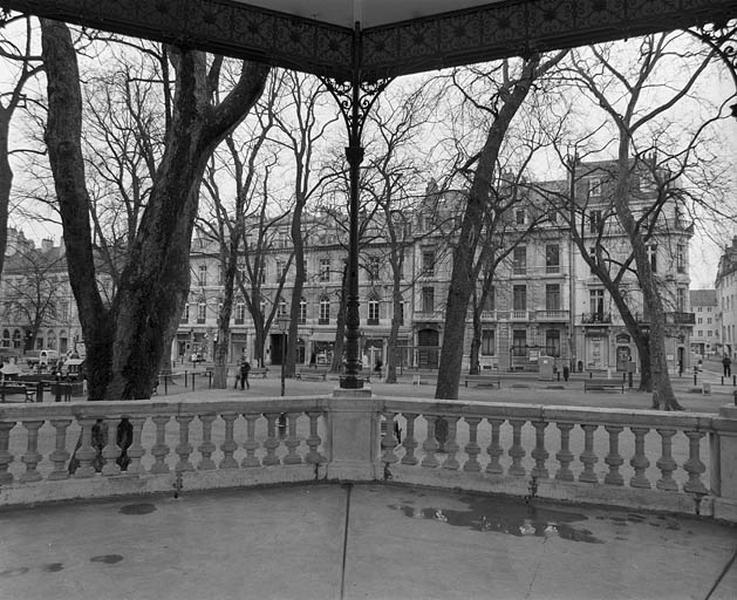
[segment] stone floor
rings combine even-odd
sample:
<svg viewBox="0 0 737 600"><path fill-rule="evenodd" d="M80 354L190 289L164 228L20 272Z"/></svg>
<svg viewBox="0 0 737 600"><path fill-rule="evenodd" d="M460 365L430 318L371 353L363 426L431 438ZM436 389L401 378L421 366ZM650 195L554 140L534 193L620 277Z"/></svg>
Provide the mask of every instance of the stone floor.
<svg viewBox="0 0 737 600"><path fill-rule="evenodd" d="M0 599L156 599L313 599L500 598L574 599L668 598L732 599L737 591L737 529L709 521L647 513L534 502L529 505L520 500L379 484L348 486L321 484L193 494L134 498L0 511Z"/></svg>

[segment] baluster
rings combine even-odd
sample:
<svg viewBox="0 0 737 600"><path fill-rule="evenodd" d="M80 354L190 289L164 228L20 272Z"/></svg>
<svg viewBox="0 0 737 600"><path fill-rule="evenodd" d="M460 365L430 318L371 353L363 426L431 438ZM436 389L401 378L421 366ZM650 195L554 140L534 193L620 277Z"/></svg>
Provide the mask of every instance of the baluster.
<svg viewBox="0 0 737 600"><path fill-rule="evenodd" d="M256 423L260 416L260 414L258 413L243 414L246 421L246 440L243 446L246 451L246 455L241 463L241 467L249 468L250 467L257 467L261 465L260 461L255 455L256 450L261 446L256 439L255 430Z"/></svg>
<svg viewBox="0 0 737 600"><path fill-rule="evenodd" d="M188 459L193 450L193 446L189 442L189 430L190 424L194 417L193 415L178 415L175 417L179 425L179 444L176 446L175 451L179 458L175 468L176 472L194 471L194 467Z"/></svg>
<svg viewBox="0 0 737 600"><path fill-rule="evenodd" d="M649 489L651 486L650 482L645 475L645 471L649 467L650 463L645 454L645 437L651 428L648 427L629 427L635 437L635 453L629 464L634 468L634 474L630 481L630 486L634 488L640 488Z"/></svg>
<svg viewBox="0 0 737 600"><path fill-rule="evenodd" d="M204 471L214 470L218 467L212 459L212 454L216 451L216 446L212 441L212 427L213 423L216 418L216 414L203 414L197 416L201 423L202 440L198 447L198 449L201 455L201 459L197 466L197 470Z"/></svg>
<svg viewBox="0 0 737 600"><path fill-rule="evenodd" d="M307 411L307 414L310 421L310 434L306 441L309 448L309 450L306 456L306 462L313 464L320 464L326 462L326 458L318 451L322 441L318 433L318 420L322 413L323 412L311 411Z"/></svg>
<svg viewBox="0 0 737 600"><path fill-rule="evenodd" d="M414 435L415 433L415 421L419 414L409 413L403 413L406 420L406 431L404 435L404 439L401 446L405 449L405 453L401 460L401 464L411 465L415 465L418 463L418 459L415 455L415 450L419 445Z"/></svg>
<svg viewBox="0 0 737 600"><path fill-rule="evenodd" d="M14 478L13 474L8 471L10 463L13 462L14 456L9 451L9 441L10 431L12 430L16 423L15 421L2 421L0 424L0 485L5 484L12 483Z"/></svg>
<svg viewBox="0 0 737 600"><path fill-rule="evenodd" d="M703 494L709 493L701 480L701 476L705 469L705 465L700 459L700 441L705 433L698 431L684 431L689 440L689 459L682 465L688 474L688 480L684 485L684 491L692 493Z"/></svg>
<svg viewBox="0 0 737 600"><path fill-rule="evenodd" d="M81 429L81 441L80 446L76 452L76 458L80 462L74 474L74 478L89 478L95 476L95 469L92 463L96 456L96 451L92 444L92 430L98 420L94 418L78 418Z"/></svg>
<svg viewBox="0 0 737 600"><path fill-rule="evenodd" d="M219 469L235 469L239 466L233 455L237 449L238 445L234 439L234 423L239 414L234 413L225 413L220 415L225 423L225 431L224 440L220 447L223 454L223 458L219 465Z"/></svg>
<svg viewBox="0 0 737 600"><path fill-rule="evenodd" d="M170 449L166 443L165 434L165 428L170 419L170 415L156 415L151 418L155 425L156 431L156 440L151 449L151 453L154 457L155 461L150 470L151 473L158 474L168 473L170 471L169 467L165 462L165 457L170 453Z"/></svg>
<svg viewBox="0 0 737 600"><path fill-rule="evenodd" d="M267 438L263 444L266 450L266 454L263 459L263 465L267 465L267 466L280 464L280 460L276 455L276 450L280 444L276 434L276 421L279 417L281 413L264 413L267 420Z"/></svg>
<svg viewBox="0 0 737 600"><path fill-rule="evenodd" d="M438 416L430 415L424 415L427 424L426 437L422 447L424 452L424 456L421 462L422 467L432 468L437 467L439 463L436 458L435 454L439 446L435 438L435 427Z"/></svg>
<svg viewBox="0 0 737 600"><path fill-rule="evenodd" d="M508 453L512 460L512 464L508 470L509 475L518 476L526 476L526 471L521 462L526 454L521 442L521 430L526 421L519 420L510 420L509 422L513 430L513 443Z"/></svg>
<svg viewBox="0 0 737 600"><path fill-rule="evenodd" d="M457 424L460 417L454 416L444 417L448 425L448 434L445 446L446 450L446 458L442 465L442 469L455 470L459 470L460 465L455 456L460 447L459 446L456 440L457 434Z"/></svg>
<svg viewBox="0 0 737 600"><path fill-rule="evenodd" d="M574 476L569 465L573 461L574 456L570 449L570 433L574 426L574 423L564 423L558 422L556 425L560 433L560 451L556 454L556 458L559 462L560 466L555 475L555 479L561 481L574 481Z"/></svg>
<svg viewBox="0 0 737 600"><path fill-rule="evenodd" d="M38 431L45 421L39 420L37 421L23 421L22 423L27 431L27 448L26 452L21 458L22 462L26 464L26 471L20 476L19 481L23 483L38 481L43 478L36 468L42 457L38 450Z"/></svg>
<svg viewBox="0 0 737 600"><path fill-rule="evenodd" d="M120 467L116 461L120 454L120 449L117 443L117 439L118 423L121 421L119 417L104 418L104 426L101 422L100 427L106 426L107 436L106 444L102 450L102 457L106 460L102 467L102 475L107 476L116 475L120 473Z"/></svg>
<svg viewBox="0 0 737 600"><path fill-rule="evenodd" d="M468 425L469 429L469 440L464 449L468 457L468 458L463 467L463 472L480 472L481 468L478 458L481 449L477 441L477 430L481 419L477 417L464 417L464 419Z"/></svg>
<svg viewBox="0 0 737 600"><path fill-rule="evenodd" d="M545 479L549 478L549 473L546 467L546 461L549 455L545 447L545 433L548 423L543 421L535 421L532 424L535 429L536 445L531 454L535 461L535 465L531 471L531 476L541 479Z"/></svg>
<svg viewBox="0 0 737 600"><path fill-rule="evenodd" d="M71 454L66 449L66 430L71 423L71 419L53 419L49 421L55 429L55 450L48 456L54 467L46 479L50 480L63 480L69 478L69 474L65 466Z"/></svg>
<svg viewBox="0 0 737 600"><path fill-rule="evenodd" d="M618 444L619 438L619 434L623 431L623 427L619 426L610 426L606 425L605 429L609 434L609 452L605 458L605 462L609 467L609 472L605 475L604 480L605 484L621 486L625 483L623 477L619 472L619 467L624 463L624 459L619 453Z"/></svg>
<svg viewBox="0 0 737 600"><path fill-rule="evenodd" d="M131 444L127 451L127 454L130 461L126 470L128 475L139 475L145 473L145 469L142 464L141 459L145 454L145 450L142 445L142 430L147 419L146 417L128 417L132 430L132 435Z"/></svg>
<svg viewBox="0 0 737 600"><path fill-rule="evenodd" d="M599 461L594 451L594 432L598 429L598 425L592 424L582 424L581 426L584 432L584 450L579 458L584 467L578 478L579 482L598 483L598 477L594 470L594 465Z"/></svg>
<svg viewBox="0 0 737 600"><path fill-rule="evenodd" d="M675 434L677 430L656 428L656 430L661 437L661 456L656 463L661 472L661 477L656 483L656 488L665 491L678 491L678 486L671 474L677 469L677 465L671 454L672 448L672 438Z"/></svg>
<svg viewBox="0 0 737 600"><path fill-rule="evenodd" d="M501 419L494 419L488 418L487 420L491 427L491 440L489 445L487 448L487 453L490 457L490 460L485 469L488 474L503 474L503 468L499 460L503 453L503 450L500 444L500 429L505 420Z"/></svg>
<svg viewBox="0 0 737 600"><path fill-rule="evenodd" d="M288 427L288 435L284 443L287 448L287 454L283 460L283 464L302 464L302 458L296 451L301 442L297 436L297 421L299 414L297 413L287 413Z"/></svg>
<svg viewBox="0 0 737 600"><path fill-rule="evenodd" d="M394 448L399 444L394 432L394 425L395 413L392 411L386 411L382 413L385 420L386 430L381 439L382 457L382 462L386 464L393 464L399 460L394 452Z"/></svg>

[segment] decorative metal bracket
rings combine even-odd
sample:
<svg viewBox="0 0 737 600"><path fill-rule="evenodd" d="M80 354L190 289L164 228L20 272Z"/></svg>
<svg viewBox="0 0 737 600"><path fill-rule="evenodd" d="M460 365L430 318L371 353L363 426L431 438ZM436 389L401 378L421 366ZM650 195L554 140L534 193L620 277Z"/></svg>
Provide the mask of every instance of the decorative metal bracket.
<svg viewBox="0 0 737 600"><path fill-rule="evenodd" d="M704 24L692 33L704 43L714 50L719 57L729 70L735 83L735 90L737 93L737 26L733 21L731 25L727 22L715 22ZM737 118L737 103L730 106L732 117Z"/></svg>

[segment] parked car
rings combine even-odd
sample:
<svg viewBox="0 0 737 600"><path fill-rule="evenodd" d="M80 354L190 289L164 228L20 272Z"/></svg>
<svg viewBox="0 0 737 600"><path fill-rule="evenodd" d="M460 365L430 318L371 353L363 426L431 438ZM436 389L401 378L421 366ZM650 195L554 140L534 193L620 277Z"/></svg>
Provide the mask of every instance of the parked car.
<svg viewBox="0 0 737 600"><path fill-rule="evenodd" d="M59 359L59 354L56 350L48 349L43 349L39 351L31 353L26 355L26 361L29 367L33 367L37 365L48 368L55 366Z"/></svg>

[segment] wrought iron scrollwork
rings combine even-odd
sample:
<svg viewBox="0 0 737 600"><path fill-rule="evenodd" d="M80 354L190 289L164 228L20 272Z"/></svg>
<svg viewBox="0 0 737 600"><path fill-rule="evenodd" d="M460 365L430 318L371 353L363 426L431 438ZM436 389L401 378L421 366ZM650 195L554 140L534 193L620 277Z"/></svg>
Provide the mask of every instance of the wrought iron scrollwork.
<svg viewBox="0 0 737 600"><path fill-rule="evenodd" d="M737 93L737 21L721 21L704 24L697 29L692 31L699 39L713 49L725 65L729 70L735 83L735 90ZM737 103L730 106L732 116L737 119Z"/></svg>

